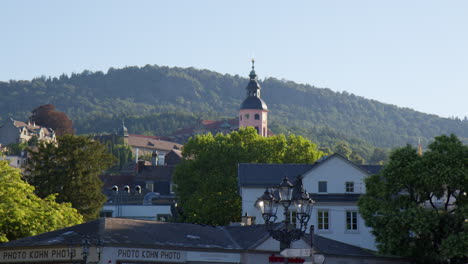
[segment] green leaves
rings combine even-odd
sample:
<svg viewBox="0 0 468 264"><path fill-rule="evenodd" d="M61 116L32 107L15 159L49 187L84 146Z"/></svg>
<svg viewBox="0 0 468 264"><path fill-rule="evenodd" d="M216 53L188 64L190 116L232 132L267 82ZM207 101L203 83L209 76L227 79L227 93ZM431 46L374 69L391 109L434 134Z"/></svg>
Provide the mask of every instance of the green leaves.
<svg viewBox="0 0 468 264"><path fill-rule="evenodd" d="M456 263L463 262L468 256L467 246L468 242L467 230L468 224L464 219L468 219L468 200L464 194L468 188L468 147L463 145L455 135L447 136L443 135L435 138L423 156L419 156L416 149L409 145L395 150L390 156L390 160L379 175L374 175L366 179L366 185L367 193L361 197L359 204L360 212L367 225L371 227L378 243L378 247L382 253L413 257L421 263Z"/></svg>
<svg viewBox="0 0 468 264"><path fill-rule="evenodd" d="M114 162L115 158L107 151L105 146L98 142L86 137L70 135L66 135L58 138L57 144L53 143L46 143L39 145L37 151L30 151L31 157L29 161L27 180L36 187L35 193L43 199L49 195L57 193L57 201L62 202L68 202L82 214L86 220L91 220L97 218L100 209L107 198L101 192L102 183L98 177L98 175L111 166Z"/></svg>
<svg viewBox="0 0 468 264"><path fill-rule="evenodd" d="M51 195L43 199L34 194L34 187L22 180L19 170L8 166L8 162L4 161L0 161L0 192L0 243L46 232L78 224L82 222L83 218L76 209L73 209L69 203L64 203L60 204L55 201L55 196Z"/></svg>
<svg viewBox="0 0 468 264"><path fill-rule="evenodd" d="M174 179L177 184L177 194L183 210L182 220L187 222L217 225L224 225L234 221L239 221L241 216L241 200L238 194L237 175L237 169L238 163L312 163L324 154L318 151L315 144L299 136L292 135L288 136L280 135L266 138L258 135L254 128L247 128L224 135L218 134L214 136L210 134L200 135L190 139L188 143L184 145L183 151L184 161L177 166Z"/></svg>

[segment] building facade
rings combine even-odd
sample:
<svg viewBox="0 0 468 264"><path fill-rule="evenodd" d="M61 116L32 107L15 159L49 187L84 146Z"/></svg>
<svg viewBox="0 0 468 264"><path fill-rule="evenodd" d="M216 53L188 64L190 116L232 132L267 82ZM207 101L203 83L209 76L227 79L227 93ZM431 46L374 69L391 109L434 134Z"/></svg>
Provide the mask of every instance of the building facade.
<svg viewBox="0 0 468 264"><path fill-rule="evenodd" d="M71 264L75 263L88 264L122 264L126 263L143 264L162 264L177 263L200 264L253 264L284 263L283 258L279 256L279 242L271 238L264 225L246 226L212 226L181 223L167 223L152 221L112 218L103 218L89 222L55 231L0 244L0 264L20 264L54 263ZM314 251L324 255L326 264L359 263L373 263L378 264L404 263L408 262L398 258L389 258L376 255L371 252L349 245L341 243L319 236L315 236L311 239L307 236L292 244L293 248L310 248L313 239ZM311 256L288 258L289 263L298 263L311 262Z"/></svg>
<svg viewBox="0 0 468 264"><path fill-rule="evenodd" d="M268 109L266 104L261 98L261 88L257 80L257 76L255 72L254 65L254 60L252 60L252 69L249 76L250 78L249 82L246 88L247 92L247 97L242 103L240 107L239 114L239 127L254 127L259 135L266 137L268 136Z"/></svg>
<svg viewBox="0 0 468 264"><path fill-rule="evenodd" d="M365 188L364 179L374 172L369 170L379 169L379 166L358 166L338 154L334 154L320 160L313 164L239 164L238 171L238 177L240 192L242 199L242 213L255 218L257 224L262 224L263 220L256 203L259 197L264 193L265 189L278 186L284 177L288 177L292 183L300 174L306 191L310 193L315 203L309 225L314 225L316 233L324 237L356 246L373 250L376 249L375 241L370 228L366 226L358 210L357 202L360 196L366 192ZM282 208L279 208L277 214L279 222L284 219ZM291 222L295 223L295 212L291 211Z"/></svg>
<svg viewBox="0 0 468 264"><path fill-rule="evenodd" d="M40 126L37 125L33 122L25 122L14 120L11 118L7 122L0 127L0 145L6 146L6 145L14 143L23 143L27 142L35 136L39 141L52 142L56 142L56 137L55 133L53 129Z"/></svg>

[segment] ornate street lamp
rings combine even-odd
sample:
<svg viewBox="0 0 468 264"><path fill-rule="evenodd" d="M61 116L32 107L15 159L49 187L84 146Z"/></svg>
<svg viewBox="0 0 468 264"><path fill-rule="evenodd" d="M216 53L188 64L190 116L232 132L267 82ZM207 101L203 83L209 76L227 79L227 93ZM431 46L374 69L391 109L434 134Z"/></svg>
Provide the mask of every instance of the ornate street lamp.
<svg viewBox="0 0 468 264"><path fill-rule="evenodd" d="M312 209L314 202L304 188L302 182L302 176L298 176L294 186L286 176L278 187L276 191L270 190L267 188L263 195L258 199L257 204L262 213L262 217L264 220L270 235L276 240L280 241L280 249L282 250L290 247L292 242L300 239L304 234L307 228L307 224L310 220ZM273 225L277 218L276 214L279 203L284 207L284 225L279 229L275 229ZM290 212L289 208L292 203L295 207L296 217L299 222L297 226L290 223Z"/></svg>
<svg viewBox="0 0 468 264"><path fill-rule="evenodd" d="M82 242L82 249L83 263L86 264L88 263L89 249L91 244L88 238L84 238Z"/></svg>

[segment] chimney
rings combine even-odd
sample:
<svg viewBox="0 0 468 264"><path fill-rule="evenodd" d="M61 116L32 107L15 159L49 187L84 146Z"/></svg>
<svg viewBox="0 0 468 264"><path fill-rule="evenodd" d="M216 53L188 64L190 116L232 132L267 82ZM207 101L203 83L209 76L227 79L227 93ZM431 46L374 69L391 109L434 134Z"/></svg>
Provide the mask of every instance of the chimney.
<svg viewBox="0 0 468 264"><path fill-rule="evenodd" d="M141 172L142 170L145 166L145 161L143 160L139 160L137 164L137 173Z"/></svg>
<svg viewBox="0 0 468 264"><path fill-rule="evenodd" d="M152 155L152 166L157 166L158 154L159 153L155 150L153 150Z"/></svg>
<svg viewBox="0 0 468 264"><path fill-rule="evenodd" d="M241 217L241 222L243 226L250 226L255 224L255 217L253 216L249 216L248 217L247 212L246 212L244 216Z"/></svg>
<svg viewBox="0 0 468 264"><path fill-rule="evenodd" d="M158 166L164 166L165 164L165 154L161 153L159 154L158 155L158 163L157 161Z"/></svg>

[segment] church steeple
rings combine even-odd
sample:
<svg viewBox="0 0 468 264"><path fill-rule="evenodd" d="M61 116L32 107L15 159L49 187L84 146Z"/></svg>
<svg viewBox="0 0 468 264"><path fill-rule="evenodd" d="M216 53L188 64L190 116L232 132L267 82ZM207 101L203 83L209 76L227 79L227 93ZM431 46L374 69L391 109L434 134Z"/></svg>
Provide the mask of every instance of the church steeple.
<svg viewBox="0 0 468 264"><path fill-rule="evenodd" d="M247 92L247 97L256 97L260 98L260 90L261 88L257 80L257 76L255 71L255 67L254 65L255 61L256 60L252 59L252 69L249 75L250 79L248 84L246 88Z"/></svg>
<svg viewBox="0 0 468 264"><path fill-rule="evenodd" d="M239 127L246 127L250 126L255 128L259 134L263 136L267 136L267 119L268 109L266 103L261 99L260 94L261 88L257 80L257 76L255 70L255 61L256 60L252 59L252 69L249 75L250 78L246 88L247 92L247 97L242 103L240 107L239 116Z"/></svg>
<svg viewBox="0 0 468 264"><path fill-rule="evenodd" d="M250 79L250 80L254 80L258 77L257 76L255 72L254 65L255 61L252 57L252 69L249 75Z"/></svg>

